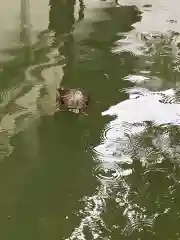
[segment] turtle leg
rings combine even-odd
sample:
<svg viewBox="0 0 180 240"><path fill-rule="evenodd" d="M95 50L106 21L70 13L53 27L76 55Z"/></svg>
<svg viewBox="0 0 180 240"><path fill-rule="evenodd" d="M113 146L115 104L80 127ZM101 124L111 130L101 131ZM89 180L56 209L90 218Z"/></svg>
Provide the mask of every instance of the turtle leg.
<svg viewBox="0 0 180 240"><path fill-rule="evenodd" d="M58 102L56 102L56 112L62 111L60 112L65 111L63 112L67 111L66 112L69 110L65 109L61 109L61 107L62 103Z"/></svg>
<svg viewBox="0 0 180 240"><path fill-rule="evenodd" d="M57 112L67 112L69 110L65 109L58 108L56 111Z"/></svg>
<svg viewBox="0 0 180 240"><path fill-rule="evenodd" d="M80 111L79 109L69 109L69 111L70 111L77 114L81 112Z"/></svg>
<svg viewBox="0 0 180 240"><path fill-rule="evenodd" d="M88 115L85 111L80 111L81 114L85 116L89 116Z"/></svg>

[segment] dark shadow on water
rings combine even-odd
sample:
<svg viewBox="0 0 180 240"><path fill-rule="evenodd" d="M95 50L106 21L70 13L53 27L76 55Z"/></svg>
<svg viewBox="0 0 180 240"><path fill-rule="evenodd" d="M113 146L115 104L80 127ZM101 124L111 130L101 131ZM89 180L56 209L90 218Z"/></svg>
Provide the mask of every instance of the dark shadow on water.
<svg viewBox="0 0 180 240"><path fill-rule="evenodd" d="M59 54L65 58L66 66L62 69L64 70L64 74L62 84L66 84L67 81L72 79L73 65L74 67L75 57L75 40L73 35L74 25L76 21L75 18L75 6L76 2L75 0L61 1L50 0L49 22L49 30L53 30L55 33L55 38L54 45L58 46ZM79 0L79 10L77 22L83 20L84 16L84 10L85 6L83 0Z"/></svg>
<svg viewBox="0 0 180 240"><path fill-rule="evenodd" d="M49 5L50 5L49 18L49 29L54 31L56 35L54 36L58 37L63 34L71 32L73 29L73 25L75 22L74 13L74 9L76 1L74 0L54 0L50 0Z"/></svg>

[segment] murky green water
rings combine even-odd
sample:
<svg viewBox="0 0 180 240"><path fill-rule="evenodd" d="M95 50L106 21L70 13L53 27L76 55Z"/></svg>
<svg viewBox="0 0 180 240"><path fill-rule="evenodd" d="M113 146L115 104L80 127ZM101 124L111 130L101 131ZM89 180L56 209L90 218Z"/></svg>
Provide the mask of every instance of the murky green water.
<svg viewBox="0 0 180 240"><path fill-rule="evenodd" d="M179 92L180 66L180 28L179 1L125 0L118 1L78 0L24 0L12 1L8 0L1 3L0 14L0 181L0 239L7 240L54 240L58 239L75 240L158 239L180 239L180 209L179 205L180 195L180 136L179 132L180 118L180 96ZM71 88L77 87L84 88L90 95L90 104L87 112L89 116L79 115L69 112L56 112L55 101L55 88L60 85Z"/></svg>

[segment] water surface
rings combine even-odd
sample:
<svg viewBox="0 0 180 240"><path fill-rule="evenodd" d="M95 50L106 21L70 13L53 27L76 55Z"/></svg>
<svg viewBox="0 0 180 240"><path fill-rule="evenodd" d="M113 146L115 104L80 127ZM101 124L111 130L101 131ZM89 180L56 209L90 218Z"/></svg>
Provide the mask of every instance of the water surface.
<svg viewBox="0 0 180 240"><path fill-rule="evenodd" d="M179 185L180 178L179 167L180 152L179 143L180 106L179 81L179 48L180 36L178 0L171 1L121 0L123 1L55 0L46 1L24 0L14 2L7 0L1 4L0 13L0 154L0 221L1 225L0 238L9 240L20 239L33 240L48 239L84 240L137 239L179 239L180 230ZM56 112L55 99L55 90L58 85L72 88L79 87L89 92L91 101L87 111L88 116L80 115L69 112Z"/></svg>

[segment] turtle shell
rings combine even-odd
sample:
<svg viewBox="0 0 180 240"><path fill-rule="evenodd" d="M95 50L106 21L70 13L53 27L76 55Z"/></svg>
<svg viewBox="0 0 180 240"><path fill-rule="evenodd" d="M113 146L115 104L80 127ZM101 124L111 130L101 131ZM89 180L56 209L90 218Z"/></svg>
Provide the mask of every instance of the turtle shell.
<svg viewBox="0 0 180 240"><path fill-rule="evenodd" d="M82 110L87 107L89 101L89 97L87 95L83 90L79 89L69 89L59 88L58 91L58 99L59 103L64 105L66 107L70 109L73 109Z"/></svg>

